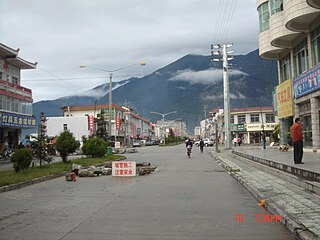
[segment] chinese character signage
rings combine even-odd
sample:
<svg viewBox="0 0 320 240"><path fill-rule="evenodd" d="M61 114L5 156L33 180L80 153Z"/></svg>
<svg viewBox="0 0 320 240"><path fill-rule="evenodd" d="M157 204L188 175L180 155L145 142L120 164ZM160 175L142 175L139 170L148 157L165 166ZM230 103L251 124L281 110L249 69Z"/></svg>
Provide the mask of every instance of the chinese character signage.
<svg viewBox="0 0 320 240"><path fill-rule="evenodd" d="M234 123L230 124L231 131L237 132L238 130L238 132L245 131L245 129L244 124L232 124Z"/></svg>
<svg viewBox="0 0 320 240"><path fill-rule="evenodd" d="M277 104L278 114L278 118L280 119L292 116L294 115L293 108L292 88L292 82L291 80L287 80L285 81L276 87Z"/></svg>
<svg viewBox="0 0 320 240"><path fill-rule="evenodd" d="M320 89L320 64L317 65L299 76L293 80L293 85L294 97L297 98Z"/></svg>
<svg viewBox="0 0 320 240"><path fill-rule="evenodd" d="M36 121L34 116L28 116L11 113L4 112L0 112L0 126L6 126L22 128L31 128L35 126L36 126Z"/></svg>
<svg viewBox="0 0 320 240"><path fill-rule="evenodd" d="M261 130L269 131L273 131L276 124L274 123L263 123L265 124L259 123L248 123L247 125L246 123L246 128L248 132L263 131Z"/></svg>
<svg viewBox="0 0 320 240"><path fill-rule="evenodd" d="M89 116L88 117L88 130L93 131L94 131L95 126L94 125L94 117L95 116L91 115Z"/></svg>
<svg viewBox="0 0 320 240"><path fill-rule="evenodd" d="M120 128L121 120L119 116L117 116L116 119L116 130L119 130Z"/></svg>
<svg viewBox="0 0 320 240"><path fill-rule="evenodd" d="M113 161L112 164L112 176L127 177L137 176L136 175L136 162L130 161Z"/></svg>
<svg viewBox="0 0 320 240"><path fill-rule="evenodd" d="M101 112L101 113L105 118L106 119L110 120L109 119L109 110L107 107L106 109L102 109ZM111 118L112 120L115 119L115 110L113 107L111 110Z"/></svg>

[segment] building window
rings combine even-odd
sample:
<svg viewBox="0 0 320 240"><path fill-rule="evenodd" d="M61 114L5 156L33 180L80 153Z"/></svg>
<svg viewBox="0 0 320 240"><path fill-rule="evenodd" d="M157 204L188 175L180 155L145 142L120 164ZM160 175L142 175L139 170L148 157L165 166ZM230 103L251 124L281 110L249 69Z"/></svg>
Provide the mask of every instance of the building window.
<svg viewBox="0 0 320 240"><path fill-rule="evenodd" d="M305 115L307 116L302 116L302 126L303 130L304 144L306 146L312 146L312 128L311 115Z"/></svg>
<svg viewBox="0 0 320 240"><path fill-rule="evenodd" d="M317 28L312 34L312 47L313 57L314 65L316 65L320 63L320 28Z"/></svg>
<svg viewBox="0 0 320 240"><path fill-rule="evenodd" d="M266 3L261 4L258 9L259 15L259 20L260 32L262 32L269 29L269 19L270 15L269 13L268 2L264 2Z"/></svg>
<svg viewBox="0 0 320 240"><path fill-rule="evenodd" d="M63 124L63 129L64 131L68 130L67 124Z"/></svg>
<svg viewBox="0 0 320 240"><path fill-rule="evenodd" d="M311 105L310 101L306 101L308 102L305 102L299 105L299 112L309 112L311 109Z"/></svg>
<svg viewBox="0 0 320 240"><path fill-rule="evenodd" d="M283 11L283 0L269 0L270 8L271 12L271 16L272 15L278 12Z"/></svg>
<svg viewBox="0 0 320 240"><path fill-rule="evenodd" d="M259 114L250 114L250 120L252 123L256 122L260 122Z"/></svg>
<svg viewBox="0 0 320 240"><path fill-rule="evenodd" d="M234 116L230 116L230 123L234 123Z"/></svg>
<svg viewBox="0 0 320 240"><path fill-rule="evenodd" d="M274 114L266 114L266 123L274 123L275 122L275 118Z"/></svg>
<svg viewBox="0 0 320 240"><path fill-rule="evenodd" d="M238 118L238 124L245 123L246 123L246 119L245 115L239 115Z"/></svg>
<svg viewBox="0 0 320 240"><path fill-rule="evenodd" d="M290 55L289 53L286 57L280 60L280 71L282 82L287 80L290 79L291 79L291 68L290 59Z"/></svg>
<svg viewBox="0 0 320 240"><path fill-rule="evenodd" d="M0 109L3 110L30 115L32 115L32 103L28 102L25 102L21 100L5 96L0 95Z"/></svg>
<svg viewBox="0 0 320 240"><path fill-rule="evenodd" d="M305 71L308 70L308 64L309 66L308 59L308 50L307 41L306 39L300 43L295 49L294 47L294 56L295 72L295 76L298 76Z"/></svg>
<svg viewBox="0 0 320 240"><path fill-rule="evenodd" d="M13 99L13 101L11 101L12 106L11 109L13 112L19 112L19 100L17 99Z"/></svg>
<svg viewBox="0 0 320 240"><path fill-rule="evenodd" d="M13 76L12 77L12 83L14 84L18 84L18 78Z"/></svg>
<svg viewBox="0 0 320 240"><path fill-rule="evenodd" d="M1 110L5 110L10 111L10 104L9 100L7 96L1 96L0 94L0 108Z"/></svg>
<svg viewBox="0 0 320 240"><path fill-rule="evenodd" d="M0 70L0 80L2 80L3 74Z"/></svg>

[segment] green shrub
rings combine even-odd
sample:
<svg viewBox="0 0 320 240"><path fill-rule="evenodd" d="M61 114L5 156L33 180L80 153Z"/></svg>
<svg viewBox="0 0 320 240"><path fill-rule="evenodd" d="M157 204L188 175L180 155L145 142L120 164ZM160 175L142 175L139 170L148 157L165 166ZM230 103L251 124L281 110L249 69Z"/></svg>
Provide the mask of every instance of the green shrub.
<svg viewBox="0 0 320 240"><path fill-rule="evenodd" d="M16 172L18 172L29 168L32 161L33 157L32 153L30 149L17 149L13 154L11 157L11 162L13 162L13 166Z"/></svg>
<svg viewBox="0 0 320 240"><path fill-rule="evenodd" d="M95 158L99 157L103 157L107 152L107 150L108 144L102 139L98 137L94 138L87 139L82 148L83 154L87 155L87 156Z"/></svg>
<svg viewBox="0 0 320 240"><path fill-rule="evenodd" d="M75 139L70 131L66 130L59 135L56 140L56 149L59 153L62 159L62 162L66 164L67 160L68 155L76 151L76 150L79 146L79 144Z"/></svg>

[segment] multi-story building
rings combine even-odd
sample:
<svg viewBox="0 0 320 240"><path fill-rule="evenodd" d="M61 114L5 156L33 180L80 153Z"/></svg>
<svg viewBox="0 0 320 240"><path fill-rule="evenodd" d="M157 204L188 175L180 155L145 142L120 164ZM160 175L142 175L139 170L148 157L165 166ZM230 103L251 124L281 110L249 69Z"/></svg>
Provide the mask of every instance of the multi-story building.
<svg viewBox="0 0 320 240"><path fill-rule="evenodd" d="M155 128L155 137L162 139L163 139L163 136L169 137L170 128L171 129L176 137L185 137L187 134L186 126L186 122L181 120L166 120L163 122L162 120L158 120L156 123Z"/></svg>
<svg viewBox="0 0 320 240"><path fill-rule="evenodd" d="M35 126L35 118L33 115L32 102L33 104L32 94L32 90L21 86L21 70L28 69L35 69L37 64L26 61L18 56L19 49L15 50L5 45L0 43L0 146L0 151L7 145L13 148L17 146L21 140L21 131L25 128L31 128Z"/></svg>
<svg viewBox="0 0 320 240"><path fill-rule="evenodd" d="M68 106L62 107L63 117L48 117L47 126L47 136L53 137L58 135L65 130L68 130L73 133L74 137L82 143L82 136L88 137L95 134L96 128L94 120L99 114L103 115L105 120L109 121L109 105L105 104L101 105L75 106ZM151 137L154 131L152 124L138 114L133 113L132 109L112 104L111 123L111 132L110 136L115 140L121 142L121 145L130 145L133 139L145 139Z"/></svg>
<svg viewBox="0 0 320 240"><path fill-rule="evenodd" d="M236 108L231 110L230 117L230 125L232 138L235 137L240 137L243 141L243 143L250 144L261 143L262 135L266 136L267 140L272 140L273 136L273 132L275 127L277 123L277 119L274 114L273 107L249 107L247 108ZM224 141L225 137L224 118L223 109L216 109L210 112L213 115L212 124L210 135L213 136L217 134L220 141ZM217 124L217 127L214 125Z"/></svg>
<svg viewBox="0 0 320 240"><path fill-rule="evenodd" d="M312 147L314 151L320 150L320 46L320 2L313 0L257 0L260 27L259 42L259 53L262 58L274 60L278 60L278 68L279 84L276 88L274 95L275 108L280 122L281 130L281 142L285 144L290 136L289 129L295 117L301 117L304 135L304 145Z"/></svg>

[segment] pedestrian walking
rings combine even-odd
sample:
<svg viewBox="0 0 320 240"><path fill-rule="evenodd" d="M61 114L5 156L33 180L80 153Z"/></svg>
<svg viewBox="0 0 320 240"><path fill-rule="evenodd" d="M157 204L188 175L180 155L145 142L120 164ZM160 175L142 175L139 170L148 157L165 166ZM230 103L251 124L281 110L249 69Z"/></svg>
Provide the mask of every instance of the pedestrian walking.
<svg viewBox="0 0 320 240"><path fill-rule="evenodd" d="M203 153L203 148L205 144L204 143L203 139L200 139L199 145L200 147L200 152Z"/></svg>
<svg viewBox="0 0 320 240"><path fill-rule="evenodd" d="M294 163L297 164L304 164L304 162L302 162L303 152L303 138L301 122L300 118L299 117L295 119L295 123L290 127L291 136L294 150Z"/></svg>
<svg viewBox="0 0 320 240"><path fill-rule="evenodd" d="M187 155L190 159L191 151L192 153L193 141L189 138L188 138L185 143L186 145L187 151Z"/></svg>
<svg viewBox="0 0 320 240"><path fill-rule="evenodd" d="M238 143L239 148L242 142L241 137L238 137L237 141Z"/></svg>

